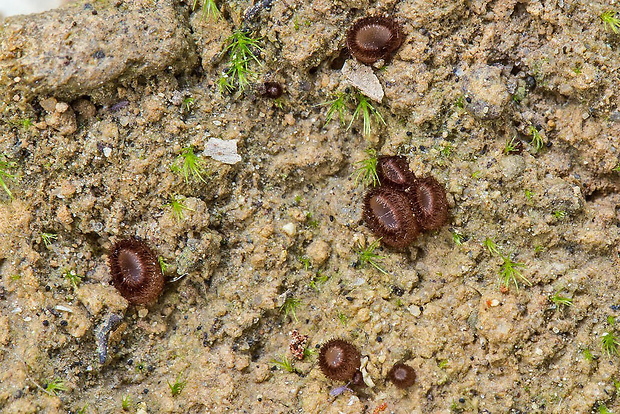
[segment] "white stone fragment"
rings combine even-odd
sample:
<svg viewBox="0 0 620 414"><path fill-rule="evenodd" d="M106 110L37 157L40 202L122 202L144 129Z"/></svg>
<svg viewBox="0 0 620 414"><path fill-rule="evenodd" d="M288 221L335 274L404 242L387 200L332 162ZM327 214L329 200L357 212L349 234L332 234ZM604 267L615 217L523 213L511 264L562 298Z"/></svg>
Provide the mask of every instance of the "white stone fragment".
<svg viewBox="0 0 620 414"><path fill-rule="evenodd" d="M241 157L237 152L237 144L238 140L224 140L217 138L211 138L206 144L203 153L204 155L209 156L216 160L226 164L235 164L243 159Z"/></svg>
<svg viewBox="0 0 620 414"><path fill-rule="evenodd" d="M138 405L136 412L136 414L148 414L146 402L140 402Z"/></svg>
<svg viewBox="0 0 620 414"><path fill-rule="evenodd" d="M361 286L365 284L366 284L366 280L364 278L360 277L358 277L351 283L353 287Z"/></svg>
<svg viewBox="0 0 620 414"><path fill-rule="evenodd" d="M62 305L56 305L55 308L56 310L61 311L67 312L69 313L73 313L73 311L72 309Z"/></svg>
<svg viewBox="0 0 620 414"><path fill-rule="evenodd" d="M419 306L415 305L410 305L408 309L411 314L416 317L419 317L421 313Z"/></svg>
<svg viewBox="0 0 620 414"><path fill-rule="evenodd" d="M360 370L362 374L363 380L366 385L372 389L375 385L371 377L366 368L366 366L369 362L369 358L366 356L362 358L361 363Z"/></svg>
<svg viewBox="0 0 620 414"><path fill-rule="evenodd" d="M69 106L67 103L63 102L58 102L55 107L55 110L60 113L63 113L67 111L69 107Z"/></svg>
<svg viewBox="0 0 620 414"><path fill-rule="evenodd" d="M349 406L351 406L355 404L359 401L359 398L357 396L353 395L354 396L351 396L348 403L346 404Z"/></svg>
<svg viewBox="0 0 620 414"><path fill-rule="evenodd" d="M371 67L362 64L354 60L351 59L346 61L342 69L342 73L347 81L352 85L360 90L360 92L369 98L378 102L382 101L384 94L382 87L377 77L374 73Z"/></svg>
<svg viewBox="0 0 620 414"><path fill-rule="evenodd" d="M288 235L292 237L296 234L296 227L294 223L293 223L290 222L284 225L283 224L282 230Z"/></svg>

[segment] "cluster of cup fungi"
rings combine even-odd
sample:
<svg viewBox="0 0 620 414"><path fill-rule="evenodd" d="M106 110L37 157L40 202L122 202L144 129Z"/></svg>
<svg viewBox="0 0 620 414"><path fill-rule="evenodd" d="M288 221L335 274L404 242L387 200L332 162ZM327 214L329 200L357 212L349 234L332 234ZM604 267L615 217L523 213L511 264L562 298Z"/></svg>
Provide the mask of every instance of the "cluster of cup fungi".
<svg viewBox="0 0 620 414"><path fill-rule="evenodd" d="M406 247L414 241L422 231L426 231L438 229L447 221L448 213L448 205L444 187L432 176L417 178L409 168L407 158L400 156L382 156L377 159L377 175L379 179L380 185L368 191L364 199L363 218L367 225L381 240L386 245L398 248Z"/></svg>
<svg viewBox="0 0 620 414"><path fill-rule="evenodd" d="M377 173L380 185L369 190L364 199L363 218L367 225L386 245L397 248L402 248L411 244L421 232L438 229L448 220L448 205L444 187L432 176L419 178L410 170L407 159L400 156L382 156L377 159ZM402 44L404 37L399 24L390 18L381 16L372 16L357 20L347 34L347 46L352 55L362 63L372 64L381 59L388 59L395 50ZM319 354L318 364L325 376L335 381L347 381L347 385L360 386L364 383L361 371L361 354L353 344L341 339L331 339L322 345ZM388 372L387 377L397 388L406 389L415 383L416 374L412 367L402 362L398 362Z"/></svg>
<svg viewBox="0 0 620 414"><path fill-rule="evenodd" d="M438 229L446 222L448 206L444 188L432 177L417 178L409 168L405 157L385 156L377 160L377 174L381 185L370 190L365 196L363 218L370 229L388 246L399 248L405 247L412 243L422 231ZM366 64L372 64L381 59L386 60L400 47L405 37L398 22L386 16L370 16L356 21L347 33L347 46L352 55L359 61Z"/></svg>
<svg viewBox="0 0 620 414"><path fill-rule="evenodd" d="M360 370L361 364L361 355L358 349L352 344L342 339L331 339L322 345L320 349L318 363L321 370L327 378L337 381L347 381L347 385L358 386L364 386L363 376ZM410 387L415 381L416 376L414 369L410 366L400 362L394 365L388 373L388 379L397 387L403 389Z"/></svg>
<svg viewBox="0 0 620 414"><path fill-rule="evenodd" d="M408 246L422 231L436 229L445 223L447 216L447 202L444 188L432 177L417 178L409 168L406 158L397 156L382 156L377 159L377 172L381 185L368 191L364 199L363 219L371 230L387 245L398 248ZM153 251L141 240L130 238L116 242L109 253L109 265L113 284L124 298L134 305L147 305L155 302L164 289L164 275ZM346 43L351 54L362 63L371 64L381 59L387 60L403 42L404 36L399 24L390 18L381 16L371 16L356 21L347 34ZM341 339L331 339L322 345L318 359L319 368L328 378L338 381L347 381L347 385L360 386L364 384L361 367L361 354L353 344ZM410 387L415 381L415 372L411 366L399 362L394 365L387 374L389 380L396 386L403 389ZM282 86L274 82L265 82L263 95L276 99L282 95Z"/></svg>

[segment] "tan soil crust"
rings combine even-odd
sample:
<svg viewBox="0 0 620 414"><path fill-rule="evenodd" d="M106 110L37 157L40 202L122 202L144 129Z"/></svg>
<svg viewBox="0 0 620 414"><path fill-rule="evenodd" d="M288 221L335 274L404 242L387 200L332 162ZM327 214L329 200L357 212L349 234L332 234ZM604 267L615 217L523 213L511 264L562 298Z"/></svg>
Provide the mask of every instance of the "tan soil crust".
<svg viewBox="0 0 620 414"><path fill-rule="evenodd" d="M383 402L394 413L483 412L588 413L604 404L613 412L620 412L616 389L620 356L601 352L602 333L617 332L606 317L620 315L619 262L619 163L620 116L618 94L620 36L605 30L598 16L608 7L602 2L484 0L429 2L381 1L276 1L244 21L247 2L217 2L224 16L216 21L191 11L191 1L118 1L79 3L52 12L8 18L0 25L1 153L17 163L16 178L6 180L16 200L0 192L0 410L7 413L74 412L87 405L85 413L121 412L122 397L132 396L131 412L370 413ZM406 154L416 175L432 175L446 186L451 214L449 226L421 237L403 251L382 248L384 275L370 266L358 267L356 250L376 240L360 220L364 187L350 178L369 146L384 154ZM374 71L386 93L378 108L387 124L372 123L373 134L365 140L360 120L348 131L335 121L324 127L327 102L347 85L340 71L329 67L344 45L345 28L359 17L389 10L402 24L407 39L392 61ZM161 299L148 309L131 307L109 284L107 250L121 237L141 237L170 265L167 276L186 275L167 284ZM312 347L336 336L352 340L369 360L366 368L376 385L331 398L328 391L340 385L323 377L313 356L294 364L299 374L274 369L273 361L288 353L291 330L308 335ZM262 38L260 78L285 84L281 107L259 95L257 87L233 97L218 92L216 82L226 64L221 52L231 31L244 26ZM488 253L482 243L488 237L525 266L521 271L534 285L500 294L498 281L501 259ZM212 172L205 183L185 180L169 168L183 148L192 145ZM209 138L237 139L242 162L228 166L201 154ZM107 362L99 365L94 334L110 313L125 314L124 321L111 335ZM383 381L393 364L402 360L416 369L417 381L407 392ZM185 196L184 220L177 221L167 205L171 196ZM530 144L530 126L539 126L543 139L552 145L537 152ZM38 389L53 379L64 380L67 389L52 397ZM295 320L279 311L287 296L301 300ZM514 137L525 143L522 154L503 155L504 144ZM561 289L575 306L557 308L548 298ZM188 383L178 396L172 396L168 384L180 376ZM75 287L62 275L72 269L84 279ZM309 286L319 271L330 278L316 289ZM46 247L40 233L56 233L59 238ZM460 246L453 241L453 232L466 236ZM195 102L189 111L182 101L190 96ZM583 354L588 348L595 357L591 362Z"/></svg>

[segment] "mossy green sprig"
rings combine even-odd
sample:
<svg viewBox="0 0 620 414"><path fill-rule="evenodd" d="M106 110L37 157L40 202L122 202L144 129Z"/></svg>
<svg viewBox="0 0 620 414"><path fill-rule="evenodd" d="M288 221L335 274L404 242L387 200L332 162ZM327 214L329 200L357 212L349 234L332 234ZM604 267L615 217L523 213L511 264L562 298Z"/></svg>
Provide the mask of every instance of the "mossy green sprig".
<svg viewBox="0 0 620 414"><path fill-rule="evenodd" d="M231 36L226 41L227 45L222 53L228 54L227 68L217 82L219 89L221 93L227 92L230 93L238 89L242 91L248 88L251 81L257 77L257 72L250 68L250 63L253 61L260 66L262 65L257 56L256 52L263 50L259 43L261 37L252 37L251 34L241 30L235 30Z"/></svg>

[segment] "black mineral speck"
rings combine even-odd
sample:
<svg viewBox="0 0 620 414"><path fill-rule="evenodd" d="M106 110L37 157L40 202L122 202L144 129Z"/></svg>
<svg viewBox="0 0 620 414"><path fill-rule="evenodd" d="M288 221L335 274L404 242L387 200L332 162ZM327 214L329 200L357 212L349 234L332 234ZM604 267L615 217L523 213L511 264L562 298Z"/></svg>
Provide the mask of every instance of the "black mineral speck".
<svg viewBox="0 0 620 414"><path fill-rule="evenodd" d="M49 321L47 320L43 320L42 322L43 326L47 327L48 325L49 327Z"/></svg>
<svg viewBox="0 0 620 414"><path fill-rule="evenodd" d="M400 287L395 285L392 285L391 288L392 293L399 297L403 296L405 290Z"/></svg>
<svg viewBox="0 0 620 414"><path fill-rule="evenodd" d="M66 320L62 320L60 323L60 325L64 327L68 325L68 322Z"/></svg>
<svg viewBox="0 0 620 414"><path fill-rule="evenodd" d="M525 81L527 85L531 90L535 89L536 85L536 79L532 76L527 76L525 80Z"/></svg>

